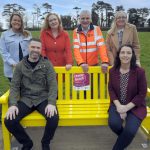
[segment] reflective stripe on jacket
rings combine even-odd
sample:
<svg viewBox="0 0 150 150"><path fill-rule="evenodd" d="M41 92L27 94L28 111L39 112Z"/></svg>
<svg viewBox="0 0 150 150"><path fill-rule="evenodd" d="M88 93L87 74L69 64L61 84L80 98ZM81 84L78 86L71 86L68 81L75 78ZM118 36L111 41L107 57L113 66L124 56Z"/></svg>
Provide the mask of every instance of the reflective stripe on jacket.
<svg viewBox="0 0 150 150"><path fill-rule="evenodd" d="M98 58L98 53L100 54L100 58L102 63L107 62L108 62L108 58L105 44L103 36L101 31L99 27L97 26L93 26L91 23L90 25L90 30L89 30L86 35L82 30L81 25L76 29L73 32L73 37L74 55L78 65L82 64L83 63L87 63L89 65L95 65L99 63Z"/></svg>

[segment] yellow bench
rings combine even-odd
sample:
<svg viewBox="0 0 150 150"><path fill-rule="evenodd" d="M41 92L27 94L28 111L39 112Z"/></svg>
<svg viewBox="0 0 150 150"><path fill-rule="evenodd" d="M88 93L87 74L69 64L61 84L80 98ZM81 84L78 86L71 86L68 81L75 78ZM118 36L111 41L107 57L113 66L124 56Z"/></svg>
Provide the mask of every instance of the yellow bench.
<svg viewBox="0 0 150 150"><path fill-rule="evenodd" d="M148 106L147 109L147 116L142 123L141 128L147 137L147 140L150 141L150 109ZM150 99L150 88L148 88L147 93L147 97L149 97ZM149 143L149 142L148 141L148 143Z"/></svg>
<svg viewBox="0 0 150 150"><path fill-rule="evenodd" d="M101 71L100 67L90 67L89 70L90 78L91 82L93 79L92 88L93 90L86 91L86 93L83 91L77 91L73 89L73 74L76 73L82 73L82 69L79 67L72 67L71 71L66 71L64 67L55 67L55 70L58 76L58 96L57 105L59 113L60 118L59 122L59 126L80 126L101 125L108 125L108 113L107 113L109 105L110 99L109 101L108 91L107 86L108 88L108 74L106 75L102 74ZM8 101L9 91L4 94L4 95L0 97L0 102L2 105L2 130L3 134L4 150L10 150L10 145L11 137L4 124L4 120L8 107ZM44 117L37 112L36 111L26 117L21 121L22 125L27 126L45 126L45 121ZM92 94L93 98L90 98ZM144 128L144 123L143 126Z"/></svg>

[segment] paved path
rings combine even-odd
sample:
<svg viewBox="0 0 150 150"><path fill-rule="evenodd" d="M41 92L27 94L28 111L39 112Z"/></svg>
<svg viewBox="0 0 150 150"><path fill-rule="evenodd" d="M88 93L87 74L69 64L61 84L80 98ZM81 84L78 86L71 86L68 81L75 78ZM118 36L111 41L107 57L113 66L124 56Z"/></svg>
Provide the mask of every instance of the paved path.
<svg viewBox="0 0 150 150"><path fill-rule="evenodd" d="M54 138L51 144L51 149L54 150L111 150L112 146L116 139L116 137L111 131L108 127L104 127L102 126L100 127L58 127ZM27 131L34 140L34 149L32 150L41 150L40 145L40 140L42 136L43 132L43 128L27 128ZM147 150L150 148L143 149L141 145L141 143L143 143L145 142L145 138L143 134L139 131L136 136L134 140L128 149L129 150ZM13 137L12 142L12 150L20 150L20 148L21 146L17 143L15 139ZM0 139L0 150L2 150L2 149L1 136ZM0 137L1 135L1 128L0 130Z"/></svg>

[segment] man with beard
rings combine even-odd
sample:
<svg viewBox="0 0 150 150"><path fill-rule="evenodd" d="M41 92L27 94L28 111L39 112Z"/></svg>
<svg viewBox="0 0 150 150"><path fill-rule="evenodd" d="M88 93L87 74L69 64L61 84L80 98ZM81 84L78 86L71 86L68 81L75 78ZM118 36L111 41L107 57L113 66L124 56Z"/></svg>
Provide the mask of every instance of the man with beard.
<svg viewBox="0 0 150 150"><path fill-rule="evenodd" d="M48 59L44 58L40 55L41 53L41 43L39 39L31 39L29 46L29 55L23 58L23 60L17 64L14 73L11 85L10 90L9 104L10 106L6 115L5 124L8 130L12 133L19 143L23 145L22 150L31 150L33 146L33 142L32 141L23 128L20 123L20 120L35 110L42 114L47 120L45 129L43 137L41 141L42 146L42 150L50 150L50 142L54 135L56 129L58 125L58 116L56 107L57 89L56 75L52 65Z"/></svg>

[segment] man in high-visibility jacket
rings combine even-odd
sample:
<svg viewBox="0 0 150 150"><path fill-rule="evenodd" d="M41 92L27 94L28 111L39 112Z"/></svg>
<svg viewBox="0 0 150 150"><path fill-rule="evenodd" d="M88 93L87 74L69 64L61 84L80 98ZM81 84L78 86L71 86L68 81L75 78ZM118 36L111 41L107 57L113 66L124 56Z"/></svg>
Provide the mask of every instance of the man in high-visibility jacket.
<svg viewBox="0 0 150 150"><path fill-rule="evenodd" d="M86 72L88 71L88 66L95 66L99 64L98 55L100 53L101 65L103 73L105 73L107 72L108 64L109 60L108 59L106 48L103 36L101 31L99 27L98 26L94 26L91 21L91 13L87 10L82 10L80 14L80 24L73 32L73 37L74 55L78 65L82 67L83 71Z"/></svg>

